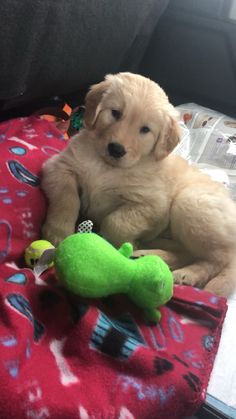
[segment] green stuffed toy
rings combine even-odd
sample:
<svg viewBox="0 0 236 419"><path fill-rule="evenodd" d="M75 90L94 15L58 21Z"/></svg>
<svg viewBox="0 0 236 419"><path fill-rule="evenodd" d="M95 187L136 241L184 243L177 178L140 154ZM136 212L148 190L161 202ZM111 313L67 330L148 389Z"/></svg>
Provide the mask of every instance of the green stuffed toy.
<svg viewBox="0 0 236 419"><path fill-rule="evenodd" d="M32 243L30 247L26 249L25 258L26 262L30 259L29 250L35 247L33 243L37 243L37 259L39 256L39 248L42 249L41 256L34 268L36 274L41 273L54 262L55 269L60 282L69 290L74 293L86 298L95 298L106 297L113 294L122 293L127 294L132 301L143 310L147 319L155 322L160 320L161 314L158 308L166 303L171 299L173 292L173 276L166 263L159 256L149 255L132 259L133 249L131 243L124 243L118 250L97 234L90 232L92 224L89 220L79 225L79 231L83 231L69 236L60 243L56 249L48 243L48 250L44 251L46 243L44 240L42 247L38 242Z"/></svg>
<svg viewBox="0 0 236 419"><path fill-rule="evenodd" d="M83 297L92 298L106 297L113 294L122 293L127 294L130 299L138 306L143 309L147 319L155 322L160 320L161 314L157 307L165 304L172 297L173 291L173 276L167 265L162 259L157 256L151 255L144 256L136 259L129 259L133 251L132 245L128 243L123 244L119 251L101 237L93 233L77 233L68 237L60 243L55 252L54 261L56 272L61 283L70 291Z"/></svg>

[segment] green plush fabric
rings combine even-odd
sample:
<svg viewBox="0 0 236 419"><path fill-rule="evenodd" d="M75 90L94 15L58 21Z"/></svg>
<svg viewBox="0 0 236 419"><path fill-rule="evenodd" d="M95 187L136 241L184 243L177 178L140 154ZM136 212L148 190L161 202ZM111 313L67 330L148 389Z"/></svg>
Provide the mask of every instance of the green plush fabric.
<svg viewBox="0 0 236 419"><path fill-rule="evenodd" d="M155 321L160 319L160 313L156 308L166 303L172 297L173 289L173 276L165 262L157 256L148 255L135 259L128 259L132 254L132 245L125 242L119 250L116 249L101 237L93 233L78 233L70 236L60 243L55 252L54 262L56 271L59 279L65 287L74 293L83 297L94 298L104 297L118 293L126 293L132 301L145 311L146 316L151 320Z"/></svg>

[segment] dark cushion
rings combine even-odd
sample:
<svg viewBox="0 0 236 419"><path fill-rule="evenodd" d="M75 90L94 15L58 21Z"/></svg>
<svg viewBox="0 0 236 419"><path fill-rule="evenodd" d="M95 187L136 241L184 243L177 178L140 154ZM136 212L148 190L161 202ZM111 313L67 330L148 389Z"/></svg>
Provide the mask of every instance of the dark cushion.
<svg viewBox="0 0 236 419"><path fill-rule="evenodd" d="M0 4L0 101L4 102L9 99L20 98L24 101L46 96L55 95L72 92L86 88L90 84L103 78L105 73L114 72L125 69L136 71L151 35L161 14L167 5L168 0L98 0L56 0L4 0Z"/></svg>

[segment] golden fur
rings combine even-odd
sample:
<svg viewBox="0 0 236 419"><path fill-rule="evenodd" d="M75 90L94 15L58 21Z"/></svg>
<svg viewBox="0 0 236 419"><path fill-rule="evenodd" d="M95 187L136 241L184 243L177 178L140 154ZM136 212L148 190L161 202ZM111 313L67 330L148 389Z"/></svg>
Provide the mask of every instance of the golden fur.
<svg viewBox="0 0 236 419"><path fill-rule="evenodd" d="M70 141L66 150L48 160L43 168L42 187L45 192L49 202L47 218L43 230L43 237L56 244L66 236L74 232L78 216L94 220L101 234L117 247L126 241L132 242L138 249L142 248L155 250L136 251L136 254L153 253L160 254L171 266L177 283L198 286L221 295L229 295L235 286L236 276L235 256L236 242L236 207L224 186L214 181L179 157L171 153L179 141L178 113L169 102L165 93L156 83L142 76L129 73L120 73L116 75L108 75L104 81L92 87L86 98L85 128ZM111 142L121 145L126 154L119 158L110 156L108 146ZM173 240L165 239L165 235L168 230Z"/></svg>

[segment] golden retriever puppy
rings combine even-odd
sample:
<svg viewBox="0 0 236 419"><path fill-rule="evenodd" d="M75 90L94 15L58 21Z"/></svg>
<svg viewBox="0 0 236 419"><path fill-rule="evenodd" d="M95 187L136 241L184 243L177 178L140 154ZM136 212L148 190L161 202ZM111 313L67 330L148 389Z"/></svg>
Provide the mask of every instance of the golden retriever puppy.
<svg viewBox="0 0 236 419"><path fill-rule="evenodd" d="M146 250L146 253L158 253L171 265L176 283L191 285L204 288L221 295L228 296L234 287L236 278L235 260L236 238L236 207L224 186L214 181L179 157L171 153L179 141L178 113L170 103L164 91L154 82L142 76L129 73L120 73L116 75L108 75L103 82L93 86L87 95L85 105L84 127L79 134L70 140L66 150L48 160L43 168L42 187L48 199L49 205L46 221L43 227L43 237L56 245L61 240L75 231L75 227L78 217L90 219L97 225L99 233L116 246L120 246L125 241L132 242L137 249L159 246L158 240L168 229L174 242L162 239L159 240L161 250Z"/></svg>

